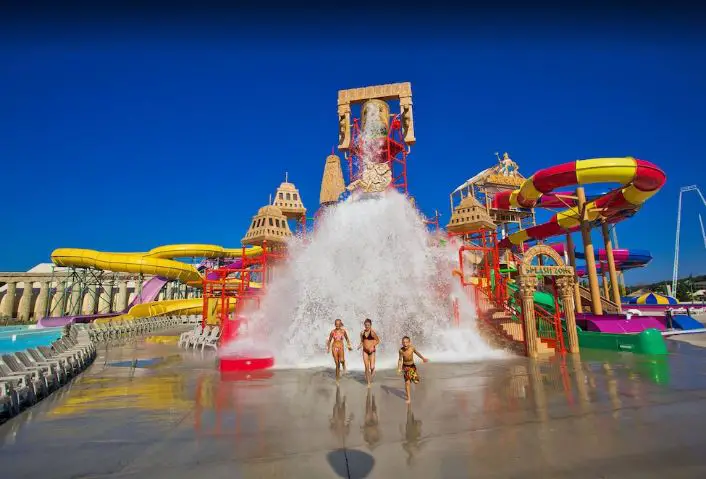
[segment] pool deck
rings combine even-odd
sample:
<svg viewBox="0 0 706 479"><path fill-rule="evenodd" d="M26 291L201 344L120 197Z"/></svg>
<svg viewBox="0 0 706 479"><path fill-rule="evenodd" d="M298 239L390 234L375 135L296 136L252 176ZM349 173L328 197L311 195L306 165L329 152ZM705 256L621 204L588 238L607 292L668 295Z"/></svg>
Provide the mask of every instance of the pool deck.
<svg viewBox="0 0 706 479"><path fill-rule="evenodd" d="M276 371L269 377L244 381L220 381L213 353L183 352L171 343L139 341L131 344L100 348L96 362L75 381L51 397L0 426L0 460L5 478L94 478L107 477L164 478L391 478L554 478L706 478L706 350L683 342L669 341L670 356L660 359L613 353L585 353L579 361L571 358L532 361L522 358L456 365L430 363L420 367L423 382L414 393L409 410L402 399L401 380L391 371L380 371L371 391L361 384L360 373L352 372L337 388L329 370Z"/></svg>

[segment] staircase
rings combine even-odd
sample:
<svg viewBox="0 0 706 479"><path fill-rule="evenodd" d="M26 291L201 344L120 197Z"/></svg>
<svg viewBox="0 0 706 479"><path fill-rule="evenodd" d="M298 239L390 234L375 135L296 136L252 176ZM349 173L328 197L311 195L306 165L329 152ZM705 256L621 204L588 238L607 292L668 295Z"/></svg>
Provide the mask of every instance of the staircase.
<svg viewBox="0 0 706 479"><path fill-rule="evenodd" d="M517 320L514 313L506 309L501 309L492 307L481 315L481 330L488 341L495 346L512 351L521 355L525 354L524 334L522 323ZM545 354L554 354L556 350L544 340L540 340L538 344L538 352L540 355Z"/></svg>
<svg viewBox="0 0 706 479"><path fill-rule="evenodd" d="M579 285L579 291L581 299L581 303L584 309L593 311L593 303L591 297L590 290L583 286ZM601 296L601 303L604 313L613 314L617 314L619 311L618 306L616 303Z"/></svg>
<svg viewBox="0 0 706 479"><path fill-rule="evenodd" d="M478 326L481 333L491 345L514 352L519 355L525 356L526 352L525 337L518 307L519 301L516 294L511 294L509 302L506 298L507 287L506 278L498 273L500 266L496 263L494 267L495 275L495 283L492 288L490 282L481 281L477 282L466 281L462 276L461 280L469 296L474 299L478 316ZM555 346L556 340L540 338L538 342L538 354L553 355L556 351ZM538 332L546 323L546 311L536 311L537 326ZM506 253L505 263L509 259L513 259L517 262L521 261L521 257L508 258ZM486 276L474 271L481 278ZM496 262L499 256L495 254ZM490 267L486 262L485 267Z"/></svg>

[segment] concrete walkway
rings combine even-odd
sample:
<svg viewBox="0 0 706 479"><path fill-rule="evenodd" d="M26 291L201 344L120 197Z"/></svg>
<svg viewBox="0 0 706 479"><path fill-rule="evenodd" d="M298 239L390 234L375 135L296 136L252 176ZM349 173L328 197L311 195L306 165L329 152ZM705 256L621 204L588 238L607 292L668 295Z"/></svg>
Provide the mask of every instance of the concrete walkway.
<svg viewBox="0 0 706 479"><path fill-rule="evenodd" d="M351 373L337 388L329 370L274 371L271 376L243 381L220 381L213 355L180 351L175 345L140 342L101 349L94 365L68 387L28 411L0 425L0 461L4 477L16 479L112 477L159 478L232 478L467 478L685 478L706 477L706 351L682 342L670 342L671 356L661 360L606 353L584 353L580 361L559 358L533 362L523 358L461 365L431 364L421 366L422 381L408 410L402 398L401 380L391 371L379 371L376 384L368 391L358 373Z"/></svg>

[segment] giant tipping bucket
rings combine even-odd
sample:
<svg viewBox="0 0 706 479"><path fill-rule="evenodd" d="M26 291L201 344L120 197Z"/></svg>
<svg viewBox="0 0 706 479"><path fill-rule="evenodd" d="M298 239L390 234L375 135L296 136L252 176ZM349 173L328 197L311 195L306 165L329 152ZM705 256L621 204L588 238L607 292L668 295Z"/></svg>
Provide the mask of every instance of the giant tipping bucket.
<svg viewBox="0 0 706 479"><path fill-rule="evenodd" d="M268 369L274 367L274 358L268 351L262 350L252 347L244 347L243 349L233 352L219 352L219 369L222 375L228 378L235 376L248 375L253 372ZM242 315L235 318L226 320L223 324L223 331L221 339L221 345L226 344L234 340L238 337L240 328L248 321Z"/></svg>

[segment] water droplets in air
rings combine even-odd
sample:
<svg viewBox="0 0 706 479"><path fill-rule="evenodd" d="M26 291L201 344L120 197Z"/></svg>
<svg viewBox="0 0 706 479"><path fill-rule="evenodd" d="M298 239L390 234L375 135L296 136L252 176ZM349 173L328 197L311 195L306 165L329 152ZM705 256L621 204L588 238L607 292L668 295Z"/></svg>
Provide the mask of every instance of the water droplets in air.
<svg viewBox="0 0 706 479"><path fill-rule="evenodd" d="M336 318L342 319L355 348L365 318L371 318L382 340L378 353L378 367L392 366L396 361L400 341L403 335L410 336L414 344L434 361L462 361L501 356L505 354L488 346L476 331L474 309L450 273L457 264L457 246L439 244L428 231L421 217L405 196L392 190L372 197L356 200L355 195L325 211L319 219L316 230L305 239L293 237L289 243L289 260L277 270L259 310L249 312L248 337L225 346L223 352L228 353L255 346L272 351L278 367L303 367L327 365L332 361L325 351L326 340ZM378 157L380 142L364 140L380 133L380 115L369 114L364 133L363 152L365 163ZM452 297L459 297L461 317L461 327L452 326ZM348 368L362 368L361 354L348 352Z"/></svg>

